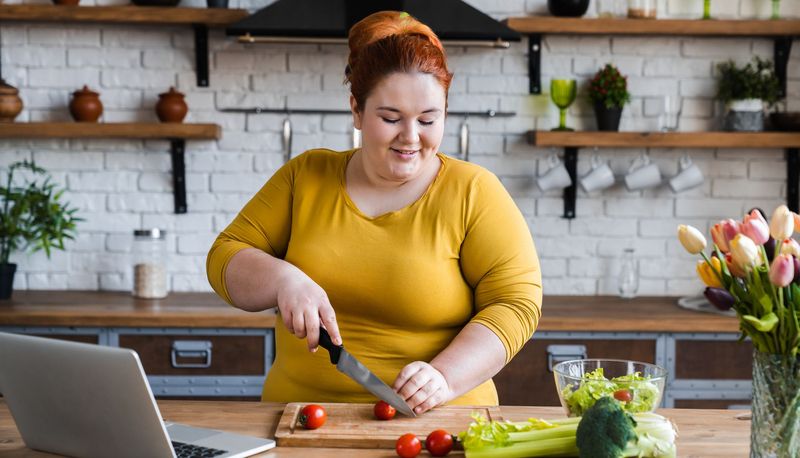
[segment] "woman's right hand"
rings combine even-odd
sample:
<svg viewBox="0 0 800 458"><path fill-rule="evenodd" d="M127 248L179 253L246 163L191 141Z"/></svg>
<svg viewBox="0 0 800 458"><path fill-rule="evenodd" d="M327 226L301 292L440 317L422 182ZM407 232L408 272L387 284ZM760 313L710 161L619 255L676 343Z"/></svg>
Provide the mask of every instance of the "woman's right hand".
<svg viewBox="0 0 800 458"><path fill-rule="evenodd" d="M283 323L289 331L299 338L306 338L310 352L316 351L319 340L319 329L321 325L327 330L334 344L341 345L342 341L336 320L335 313L324 290L314 281L298 268L291 266L283 277L277 292L277 300Z"/></svg>

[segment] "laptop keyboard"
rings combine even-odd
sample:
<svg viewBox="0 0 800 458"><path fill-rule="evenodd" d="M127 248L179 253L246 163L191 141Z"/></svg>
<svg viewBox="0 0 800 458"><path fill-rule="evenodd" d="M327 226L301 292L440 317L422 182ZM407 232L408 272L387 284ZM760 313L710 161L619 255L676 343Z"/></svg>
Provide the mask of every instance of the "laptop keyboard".
<svg viewBox="0 0 800 458"><path fill-rule="evenodd" d="M211 448L199 446L178 442L172 441L173 448L176 454L177 458L200 458L215 457L226 453L228 451Z"/></svg>

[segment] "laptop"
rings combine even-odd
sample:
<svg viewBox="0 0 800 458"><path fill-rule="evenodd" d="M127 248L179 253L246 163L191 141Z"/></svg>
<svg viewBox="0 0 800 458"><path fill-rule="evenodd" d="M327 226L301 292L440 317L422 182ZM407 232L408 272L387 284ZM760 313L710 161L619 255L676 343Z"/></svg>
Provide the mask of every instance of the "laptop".
<svg viewBox="0 0 800 458"><path fill-rule="evenodd" d="M163 421L138 356L134 350L79 343L0 332L0 390L25 443L31 449L78 457L208 457L245 457L273 448L276 443L272 440L171 423Z"/></svg>

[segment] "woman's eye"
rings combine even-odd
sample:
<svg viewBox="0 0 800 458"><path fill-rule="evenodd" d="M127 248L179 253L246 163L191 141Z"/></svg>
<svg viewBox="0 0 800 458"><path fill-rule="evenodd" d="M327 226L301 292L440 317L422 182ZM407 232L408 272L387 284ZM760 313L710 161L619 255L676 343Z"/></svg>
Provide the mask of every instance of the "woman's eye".
<svg viewBox="0 0 800 458"><path fill-rule="evenodd" d="M382 118L384 122L391 124L394 124L398 122L399 120L400 119L396 119Z"/></svg>
<svg viewBox="0 0 800 458"><path fill-rule="evenodd" d="M419 123L426 126L432 125L435 122L433 121L424 121L420 120Z"/></svg>

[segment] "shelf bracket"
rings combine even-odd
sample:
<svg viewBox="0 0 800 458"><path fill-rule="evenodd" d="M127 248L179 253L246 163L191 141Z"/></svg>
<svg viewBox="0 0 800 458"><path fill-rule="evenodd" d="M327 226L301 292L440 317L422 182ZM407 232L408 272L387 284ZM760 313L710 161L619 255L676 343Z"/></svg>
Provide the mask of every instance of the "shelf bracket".
<svg viewBox="0 0 800 458"><path fill-rule="evenodd" d="M197 83L198 87L209 87L209 62L208 39L208 27L203 24L193 24L195 39L195 55Z"/></svg>
<svg viewBox="0 0 800 458"><path fill-rule="evenodd" d="M542 90L541 85L541 50L542 34L528 34L528 41L529 89L529 94L541 94Z"/></svg>
<svg viewBox="0 0 800 458"><path fill-rule="evenodd" d="M564 164L569 174L571 181L571 185L565 188L563 192L564 210L563 217L567 219L574 219L576 215L577 172L578 152L578 147L565 147L564 152Z"/></svg>
<svg viewBox="0 0 800 458"><path fill-rule="evenodd" d="M185 172L185 140L181 139L170 139L171 146L170 151L171 155L174 199L174 213L181 214L187 213L186 191Z"/></svg>
<svg viewBox="0 0 800 458"><path fill-rule="evenodd" d="M792 35L774 38L774 57L775 73L779 81L779 98L783 98L786 97L787 85L787 68L793 40Z"/></svg>
<svg viewBox="0 0 800 458"><path fill-rule="evenodd" d="M787 174L787 205L791 211L796 212L800 211L800 149L796 148L786 148Z"/></svg>

